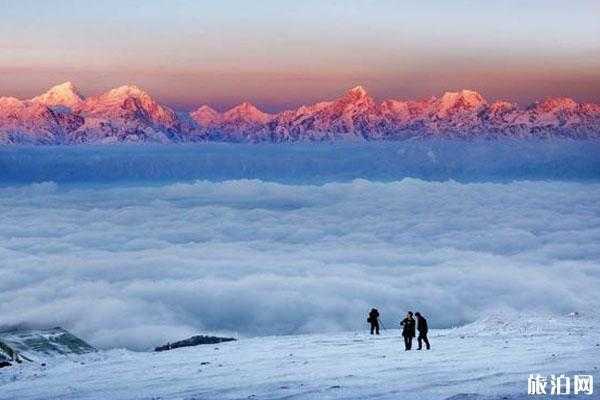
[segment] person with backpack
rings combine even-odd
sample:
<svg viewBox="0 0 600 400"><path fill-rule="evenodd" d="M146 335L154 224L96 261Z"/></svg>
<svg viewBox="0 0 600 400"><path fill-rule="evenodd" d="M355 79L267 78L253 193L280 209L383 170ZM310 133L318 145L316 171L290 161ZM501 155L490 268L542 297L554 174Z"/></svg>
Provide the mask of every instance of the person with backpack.
<svg viewBox="0 0 600 400"><path fill-rule="evenodd" d="M379 336L380 332L379 313L376 308L372 308L368 316L367 321L370 325L370 334L373 335L374 333Z"/></svg>
<svg viewBox="0 0 600 400"><path fill-rule="evenodd" d="M412 346L412 339L415 337L416 331L415 327L416 323L415 318L414 320L412 311L408 311L406 318L403 319L400 324L403 328L402 335L404 339L405 347L405 351L411 350Z"/></svg>
<svg viewBox="0 0 600 400"><path fill-rule="evenodd" d="M417 324L417 329L419 333L418 338L418 350L422 350L422 342L424 342L427 350L430 350L430 344L427 337L428 330L428 326L427 321L419 312L415 313Z"/></svg>

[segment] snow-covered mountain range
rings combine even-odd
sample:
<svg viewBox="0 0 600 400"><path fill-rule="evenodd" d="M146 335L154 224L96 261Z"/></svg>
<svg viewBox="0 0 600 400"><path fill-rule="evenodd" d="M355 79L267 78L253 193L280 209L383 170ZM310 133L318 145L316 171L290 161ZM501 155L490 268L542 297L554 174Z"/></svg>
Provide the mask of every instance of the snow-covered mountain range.
<svg viewBox="0 0 600 400"><path fill-rule="evenodd" d="M250 103L245 102L222 113L205 105L189 113L178 113L154 100L151 96L136 86L122 86L96 96L84 98L71 82L67 82L53 87L45 93L26 101L11 97L0 97L0 144L67 144L90 143L147 142L167 143L174 142L219 141L234 142L266 142L398 140L416 137L513 137L517 138L558 136L577 138L600 138L600 104L576 102L569 98L549 98L522 108L513 103L505 101L489 102L478 93L470 90L447 92L440 96L422 100L401 100L391 99L378 103L360 86L350 89L340 98L273 114L265 113Z"/></svg>

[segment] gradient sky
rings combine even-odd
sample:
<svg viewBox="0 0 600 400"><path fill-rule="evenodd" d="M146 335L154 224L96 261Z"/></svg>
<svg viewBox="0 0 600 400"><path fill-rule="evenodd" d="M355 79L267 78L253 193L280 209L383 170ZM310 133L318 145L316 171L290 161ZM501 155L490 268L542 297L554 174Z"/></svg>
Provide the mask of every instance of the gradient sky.
<svg viewBox="0 0 600 400"><path fill-rule="evenodd" d="M28 98L57 83L71 79L87 96L126 83L138 84L161 101L179 109L190 109L206 103L222 109L247 99L270 112L336 96L355 84L362 84L377 98L424 98L448 90L467 88L477 90L490 99L504 98L525 104L541 97L561 95L573 97L577 100L600 102L600 0L415 1L357 0L250 1L153 0L141 1L105 0L101 2L70 0L0 0L0 94Z"/></svg>

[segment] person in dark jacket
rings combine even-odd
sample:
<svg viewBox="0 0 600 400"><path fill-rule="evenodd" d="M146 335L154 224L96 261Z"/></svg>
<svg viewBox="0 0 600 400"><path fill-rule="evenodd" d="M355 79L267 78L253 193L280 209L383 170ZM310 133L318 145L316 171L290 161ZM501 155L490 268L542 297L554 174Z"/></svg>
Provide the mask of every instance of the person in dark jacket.
<svg viewBox="0 0 600 400"><path fill-rule="evenodd" d="M424 342L428 351L430 348L430 344L427 337L428 329L427 320L418 312L415 313L417 324L417 329L419 333L418 338L418 350L422 350L422 342Z"/></svg>
<svg viewBox="0 0 600 400"><path fill-rule="evenodd" d="M407 314L406 318L403 319L400 324L403 327L402 334L405 344L405 351L411 350L412 346L412 340L415 336L416 332L415 326L416 322L411 311L410 310Z"/></svg>
<svg viewBox="0 0 600 400"><path fill-rule="evenodd" d="M379 317L379 313L377 309L373 308L372 308L367 319L367 322L370 323L370 332L372 336L375 332L375 334L378 335L380 334Z"/></svg>

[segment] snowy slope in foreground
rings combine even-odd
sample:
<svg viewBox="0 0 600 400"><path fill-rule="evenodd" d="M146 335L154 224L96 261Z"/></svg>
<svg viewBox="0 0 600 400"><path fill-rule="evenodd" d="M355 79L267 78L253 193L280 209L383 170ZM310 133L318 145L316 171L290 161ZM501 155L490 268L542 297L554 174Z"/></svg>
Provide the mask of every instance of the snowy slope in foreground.
<svg viewBox="0 0 600 400"><path fill-rule="evenodd" d="M528 373L565 374L585 373L595 375L594 395L585 398L599 398L600 338L599 319L581 316L517 318L504 315L496 315L464 327L445 330L433 330L430 334L433 350L426 352L404 352L398 330L386 330L381 337L371 337L363 332L329 335L263 337L222 344L179 349L160 353L141 353L119 350L83 356L77 361L55 359L45 367L21 367L0 373L0 399L18 399L256 399L441 399L526 398Z"/></svg>

